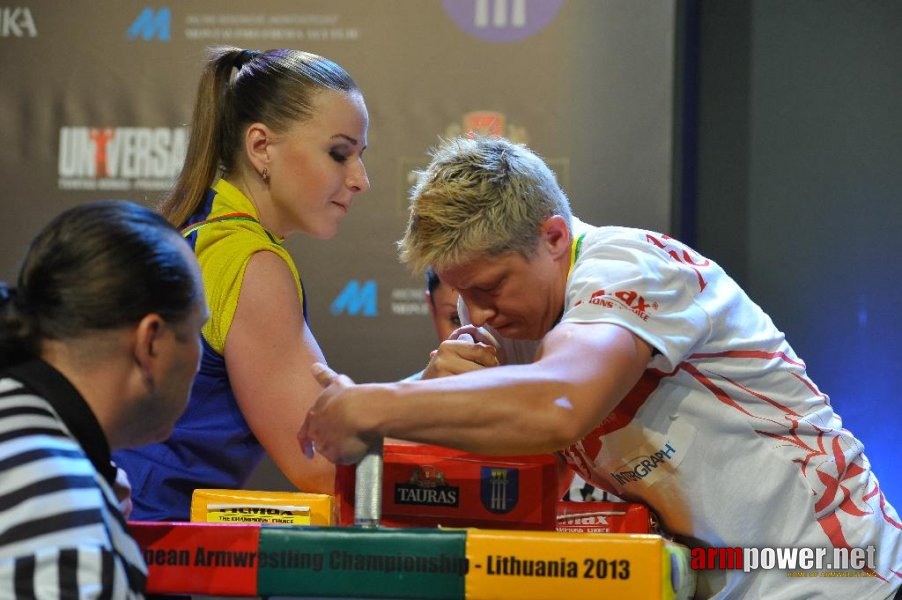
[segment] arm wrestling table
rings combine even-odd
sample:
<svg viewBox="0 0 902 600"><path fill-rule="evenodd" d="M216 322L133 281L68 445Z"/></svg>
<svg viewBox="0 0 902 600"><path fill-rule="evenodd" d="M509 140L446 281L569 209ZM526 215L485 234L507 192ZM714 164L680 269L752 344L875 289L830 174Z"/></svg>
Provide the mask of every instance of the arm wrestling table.
<svg viewBox="0 0 902 600"><path fill-rule="evenodd" d="M353 527L332 527L254 524L172 523L130 522L130 526L148 565L148 593L309 598L490 599L558 600L569 597L680 600L693 597L695 580L686 548L658 535L499 530L475 528L381 528L383 457L381 443L356 466Z"/></svg>

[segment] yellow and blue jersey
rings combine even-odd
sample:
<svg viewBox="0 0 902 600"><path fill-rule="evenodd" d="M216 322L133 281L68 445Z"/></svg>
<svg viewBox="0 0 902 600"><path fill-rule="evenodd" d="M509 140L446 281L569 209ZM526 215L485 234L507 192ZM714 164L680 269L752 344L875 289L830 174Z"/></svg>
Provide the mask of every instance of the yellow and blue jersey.
<svg viewBox="0 0 902 600"><path fill-rule="evenodd" d="M224 357L225 344L236 310L242 283L251 255L263 251L273 252L284 260L292 272L306 319L306 304L300 279L292 259L279 240L261 225L253 203L240 191L225 180L219 180L209 192L201 206L182 228L183 234L194 250L200 265L210 318L202 330L203 352L200 369L195 379L187 408L167 441L114 453L114 461L128 473L133 489L134 509L131 518L137 520L188 520L191 496L195 488L241 488L265 452L251 431L238 406L228 378Z"/></svg>

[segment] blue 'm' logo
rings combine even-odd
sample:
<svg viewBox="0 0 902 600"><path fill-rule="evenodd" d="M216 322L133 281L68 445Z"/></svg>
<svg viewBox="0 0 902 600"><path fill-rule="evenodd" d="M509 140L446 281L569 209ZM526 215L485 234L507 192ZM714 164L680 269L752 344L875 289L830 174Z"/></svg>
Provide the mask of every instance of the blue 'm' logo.
<svg viewBox="0 0 902 600"><path fill-rule="evenodd" d="M350 280L333 302L330 310L333 315L338 315L345 311L352 316L360 315L366 317L377 317L377 284L375 280L368 280L361 285L357 280Z"/></svg>
<svg viewBox="0 0 902 600"><path fill-rule="evenodd" d="M128 30L128 40L134 40L140 38L147 41L157 38L161 41L170 41L170 34L171 12L169 8L162 8L156 11L149 7L144 9L131 25Z"/></svg>

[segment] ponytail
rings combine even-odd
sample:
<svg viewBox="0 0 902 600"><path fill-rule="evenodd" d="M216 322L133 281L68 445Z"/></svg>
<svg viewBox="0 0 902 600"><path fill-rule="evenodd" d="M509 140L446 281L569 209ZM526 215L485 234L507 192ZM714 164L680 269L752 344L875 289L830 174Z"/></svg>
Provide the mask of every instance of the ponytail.
<svg viewBox="0 0 902 600"><path fill-rule="evenodd" d="M218 174L221 160L221 149L223 145L222 124L227 122L226 108L229 92L229 83L236 60L242 56L242 50L235 48L222 48L211 52L211 56L201 76L197 91L185 161L181 172L173 188L161 205L161 212L172 225L179 227L195 212Z"/></svg>

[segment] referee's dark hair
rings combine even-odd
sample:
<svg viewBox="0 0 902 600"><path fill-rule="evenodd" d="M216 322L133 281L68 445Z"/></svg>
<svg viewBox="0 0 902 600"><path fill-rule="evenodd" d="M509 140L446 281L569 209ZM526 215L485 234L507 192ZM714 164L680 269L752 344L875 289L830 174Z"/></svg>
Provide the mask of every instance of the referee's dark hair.
<svg viewBox="0 0 902 600"><path fill-rule="evenodd" d="M130 202L110 200L84 204L65 211L50 222L30 244L21 266L15 289L0 281L0 367L8 366L39 355L41 341L75 339L88 332L114 329L138 323L146 314L155 313L172 322L181 322L188 316L194 303L202 293L194 278L184 240L162 216L145 207Z"/></svg>

